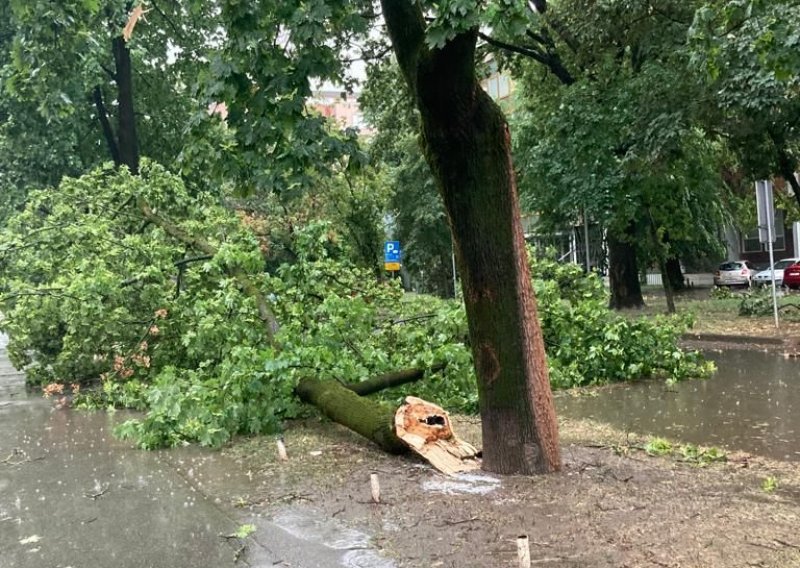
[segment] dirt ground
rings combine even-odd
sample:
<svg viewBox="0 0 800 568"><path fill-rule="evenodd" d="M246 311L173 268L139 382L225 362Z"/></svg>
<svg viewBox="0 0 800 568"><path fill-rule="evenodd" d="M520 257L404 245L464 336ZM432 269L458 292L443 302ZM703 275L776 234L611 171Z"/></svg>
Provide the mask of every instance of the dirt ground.
<svg viewBox="0 0 800 568"><path fill-rule="evenodd" d="M457 479L445 478L412 456L389 456L345 429L321 419L292 424L284 436L290 459L286 462L277 461L274 438L245 439L224 449L224 458L234 460L254 483L243 495L226 497L250 513L270 515L289 505L371 534L373 546L402 567L516 567L516 537L527 534L531 543L532 565L551 567L800 567L800 464L774 462L741 454L728 456L728 461L700 467L669 457L652 457L640 449L645 440L586 421L561 421L563 472L547 476ZM476 419L456 419L458 435L479 445L480 428ZM381 482L383 502L375 505L370 499L369 476L377 471Z"/></svg>

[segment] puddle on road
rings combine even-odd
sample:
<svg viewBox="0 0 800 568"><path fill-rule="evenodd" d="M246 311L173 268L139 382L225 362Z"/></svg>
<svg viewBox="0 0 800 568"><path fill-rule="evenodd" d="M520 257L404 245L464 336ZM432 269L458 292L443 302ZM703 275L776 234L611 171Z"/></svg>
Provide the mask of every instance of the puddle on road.
<svg viewBox="0 0 800 568"><path fill-rule="evenodd" d="M706 353L707 357L717 363L718 371L715 376L707 380L686 381L669 387L662 381L648 381L597 390L597 396L575 397L564 395L557 396L557 409L565 417L590 419L610 424L621 430L676 438L689 443L726 447L780 460L800 461L800 361L769 353L739 350Z"/></svg>
<svg viewBox="0 0 800 568"><path fill-rule="evenodd" d="M370 548L370 538L367 534L352 528L347 527L333 519L324 518L312 510L304 508L293 508L281 511L272 518L271 523L298 539L311 543L318 544L337 551L344 551L340 561L340 565L349 568L396 568L396 564L392 561L383 557L376 551Z"/></svg>

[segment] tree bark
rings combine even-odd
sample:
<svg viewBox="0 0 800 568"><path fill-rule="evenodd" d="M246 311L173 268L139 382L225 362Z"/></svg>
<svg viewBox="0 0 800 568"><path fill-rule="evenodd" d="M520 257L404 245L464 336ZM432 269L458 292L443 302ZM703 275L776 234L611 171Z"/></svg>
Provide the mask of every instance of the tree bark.
<svg viewBox="0 0 800 568"><path fill-rule="evenodd" d="M423 146L444 202L453 236L467 314L478 385L484 445L484 469L500 473L523 474L550 472L561 469L557 424L523 236L515 177L511 160L509 130L501 110L480 87L475 72L476 30L461 33L438 49L429 49L425 42L425 21L418 5L407 0L382 0L383 13L400 67L421 112Z"/></svg>
<svg viewBox="0 0 800 568"><path fill-rule="evenodd" d="M609 258L609 274L611 298L608 306L613 309L638 308L644 307L644 301L642 295L635 249L631 243L616 236L613 232L609 231L607 239ZM633 232L630 226L628 233Z"/></svg>
<svg viewBox="0 0 800 568"><path fill-rule="evenodd" d="M662 283L665 293L668 313L672 314L676 313L676 308L674 298L674 291L669 272L667 261L659 257L659 266L662 279Z"/></svg>
<svg viewBox="0 0 800 568"><path fill-rule="evenodd" d="M680 291L685 289L685 281L679 258L675 256L671 256L666 259L666 266L667 278L674 291Z"/></svg>
<svg viewBox="0 0 800 568"><path fill-rule="evenodd" d="M406 452L409 448L395 435L394 422L395 410L387 408L362 397L334 380L301 379L295 389L295 393L301 400L318 408L330 419L345 426L375 443L387 452L398 454Z"/></svg>
<svg viewBox="0 0 800 568"><path fill-rule="evenodd" d="M118 103L117 126L118 149L120 162L128 167L132 173L138 174L139 168L139 152L134 109L132 66L129 48L121 35L112 39L112 48L116 69L116 78Z"/></svg>
<svg viewBox="0 0 800 568"><path fill-rule="evenodd" d="M376 376L361 382L348 384L345 386L350 390L361 396L365 396L390 388L395 387L414 382L424 377L426 373L433 373L441 370L446 367L446 363L438 363L427 369L423 368L416 368L397 371Z"/></svg>
<svg viewBox="0 0 800 568"><path fill-rule="evenodd" d="M93 91L93 99L96 109L103 134L105 140L114 164L119 167L121 160L117 143L113 130L109 120L107 110L103 98L101 86L97 85Z"/></svg>

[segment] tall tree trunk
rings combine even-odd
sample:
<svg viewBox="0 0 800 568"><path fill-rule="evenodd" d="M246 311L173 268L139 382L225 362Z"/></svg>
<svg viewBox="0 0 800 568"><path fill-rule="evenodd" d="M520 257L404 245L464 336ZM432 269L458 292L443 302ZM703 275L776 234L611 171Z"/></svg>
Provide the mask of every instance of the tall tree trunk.
<svg viewBox="0 0 800 568"><path fill-rule="evenodd" d="M667 278L671 286L674 291L682 291L685 287L685 281L680 262L680 259L676 256L671 256L666 259L665 269L667 273Z"/></svg>
<svg viewBox="0 0 800 568"><path fill-rule="evenodd" d="M139 168L139 152L134 109L132 66L129 48L121 35L112 39L112 47L115 63L115 76L117 87L118 108L117 123L118 150L121 163L127 165L132 173L138 174Z"/></svg>
<svg viewBox="0 0 800 568"><path fill-rule="evenodd" d="M424 41L426 24L418 4L405 0L382 0L383 13L398 61L421 112L424 149L444 202L453 236L462 285L477 376L483 433L484 469L500 473L523 474L557 471L560 467L557 423L550 387L543 342L523 238L517 191L511 159L509 129L500 109L480 87L475 72L475 49L478 30L461 33L438 49L429 49Z"/></svg>
<svg viewBox="0 0 800 568"><path fill-rule="evenodd" d="M786 182L792 189L796 200L800 205L800 182L795 174L797 170L797 161L791 157L787 151L782 147L778 147L777 152L779 171L781 175L786 181Z"/></svg>
<svg viewBox="0 0 800 568"><path fill-rule="evenodd" d="M115 165L119 166L121 163L117 142L111 125L108 116L107 110L104 101L101 87L98 84L94 89L92 95L105 141L112 159Z"/></svg>
<svg viewBox="0 0 800 568"><path fill-rule="evenodd" d="M607 239L609 258L609 274L611 298L608 306L613 309L640 308L644 306L644 301L642 295L635 249L631 243L618 237L609 230ZM629 226L629 232L633 232L633 228Z"/></svg>
<svg viewBox="0 0 800 568"><path fill-rule="evenodd" d="M660 258L659 263L660 271L662 279L662 285L664 289L666 298L667 310L668 313L673 314L676 312L674 297L674 290L669 275L667 267L667 261Z"/></svg>

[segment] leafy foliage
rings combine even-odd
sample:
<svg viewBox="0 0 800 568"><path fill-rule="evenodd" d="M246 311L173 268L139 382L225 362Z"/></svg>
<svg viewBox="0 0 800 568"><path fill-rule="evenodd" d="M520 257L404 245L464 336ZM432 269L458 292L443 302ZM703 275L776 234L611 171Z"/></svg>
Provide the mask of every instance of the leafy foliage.
<svg viewBox="0 0 800 568"><path fill-rule="evenodd" d="M452 277L452 242L444 208L435 183L418 138L419 118L398 67L394 62L384 61L370 66L368 79L360 100L365 116L377 132L370 141L368 150L373 165L385 173L386 180L392 191L388 206L391 217L390 231L393 236L404 244L403 265L411 276L414 289L447 297L454 296Z"/></svg>
<svg viewBox="0 0 800 568"><path fill-rule="evenodd" d="M561 388L634 380L644 377L659 377L674 381L692 377L698 378L710 376L714 369L713 364L704 361L698 353L684 351L678 347L678 340L692 320L675 316L650 319L629 319L607 309L607 297L601 281L595 274L584 275L579 265L561 264L546 258L537 258L533 264L534 282L550 368L551 382L554 387Z"/></svg>
<svg viewBox="0 0 800 568"><path fill-rule="evenodd" d="M768 476L763 479L761 484L761 488L765 493L770 494L774 493L779 487L779 481L777 477L773 476Z"/></svg>
<svg viewBox="0 0 800 568"><path fill-rule="evenodd" d="M797 126L800 115L800 98L797 93L800 80L799 34L796 24L800 9L797 4L788 0L763 1L759 0L727 0L718 2L705 2L696 11L689 35L692 69L698 71L713 89L716 106L704 119L725 134L749 177L759 179L779 174L792 183L796 199L800 199L800 187L792 178L800 163L800 131Z"/></svg>
<svg viewBox="0 0 800 568"><path fill-rule="evenodd" d="M520 167L520 183L527 206L537 213L544 229L574 224L584 213L619 238L634 243L638 256L647 261L677 257L694 260L723 254L719 232L728 217L726 189L720 178L721 143L698 126L708 98L701 78L687 70L690 63L685 40L695 2L663 2L656 8L647 3L618 0L592 4L570 1L554 3L551 14L531 31L550 52L549 59L513 59L510 66L519 79L518 109L512 119L516 136L515 156ZM553 75L554 58L569 71L569 80Z"/></svg>
<svg viewBox="0 0 800 568"><path fill-rule="evenodd" d="M749 290L741 295L738 312L740 316L772 316L774 308L771 287L767 286L763 286ZM800 305L790 297L782 296L778 298L778 307L782 318L786 319L795 320L800 319Z"/></svg>
<svg viewBox="0 0 800 568"><path fill-rule="evenodd" d="M56 191L33 192L25 210L13 217L0 236L3 272L4 331L10 334L9 354L16 365L25 368L30 382L57 393L54 384L92 385L78 394L82 405L92 407L128 407L146 411L144 418L124 423L118 432L149 448L189 441L218 446L235 434L273 432L299 411L292 391L301 377L333 377L349 383L394 370L446 362L447 368L422 382L381 395L395 403L408 391L437 401L454 410L477 411L477 397L463 307L457 302L403 293L396 281L380 281L370 268L358 267L349 260L347 240L329 223L319 219L295 231L291 257L268 270L263 244L241 217L208 194L190 195L180 179L152 162L144 162L140 177L107 166L77 179L65 179ZM560 387L633 379L650 375L675 379L702 375L709 370L692 354L685 354L675 347L682 324L674 320L655 323L624 320L605 309L605 293L598 278L583 276L578 268L539 258L533 264L554 385ZM243 270L267 297L282 327L271 345L253 300L230 275L232 266ZM141 203L146 203L187 233L211 242L217 253L199 257L158 224L142 222Z"/></svg>
<svg viewBox="0 0 800 568"><path fill-rule="evenodd" d="M298 413L292 391L297 378L310 375L354 381L394 369L449 361L444 375L452 387L451 402L461 408L476 408L476 397L469 372L470 358L463 345L466 327L457 307L434 306L428 297L405 299L396 282L379 282L371 269L359 268L348 261L342 236L328 223L319 220L295 231L291 260L266 273L262 244L238 216L208 195L189 195L179 178L148 162L139 177L107 168L62 183L58 190L33 193L25 210L13 218L0 239L3 258L4 330L12 336L8 353L34 384L71 383L95 384L98 388L83 398L85 406L125 406L149 411L143 420L125 423L120 432L147 447L175 444L186 439L217 446L234 434L277 431L282 420ZM229 275L231 265L245 270L267 295L283 326L271 347L252 301ZM158 226L144 222L133 203L142 201L172 219L182 230L210 241L218 252L211 257L197 257Z"/></svg>

